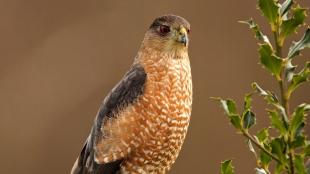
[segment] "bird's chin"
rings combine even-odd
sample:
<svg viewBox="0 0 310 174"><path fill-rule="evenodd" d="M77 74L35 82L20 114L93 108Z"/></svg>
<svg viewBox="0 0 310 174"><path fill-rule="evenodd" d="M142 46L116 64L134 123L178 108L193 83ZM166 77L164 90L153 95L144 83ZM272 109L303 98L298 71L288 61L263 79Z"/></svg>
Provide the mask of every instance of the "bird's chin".
<svg viewBox="0 0 310 174"><path fill-rule="evenodd" d="M176 50L187 50L188 45L186 42L186 44L177 40L172 40L174 41L168 42L169 43L165 46L169 49L174 50L178 49Z"/></svg>
<svg viewBox="0 0 310 174"><path fill-rule="evenodd" d="M167 46L165 51L168 55L172 55L169 57L176 59L185 58L183 57L188 57L188 47L180 43L174 43L173 45Z"/></svg>
<svg viewBox="0 0 310 174"><path fill-rule="evenodd" d="M182 52L186 51L186 53L188 49L188 45L180 42L176 42L174 45L174 50Z"/></svg>

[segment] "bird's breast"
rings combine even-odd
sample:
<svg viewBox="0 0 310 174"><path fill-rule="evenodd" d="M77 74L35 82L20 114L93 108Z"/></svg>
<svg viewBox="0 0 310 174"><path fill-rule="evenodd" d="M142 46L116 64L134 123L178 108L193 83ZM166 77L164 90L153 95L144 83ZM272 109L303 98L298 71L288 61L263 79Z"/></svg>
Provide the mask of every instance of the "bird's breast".
<svg viewBox="0 0 310 174"><path fill-rule="evenodd" d="M99 162L107 163L121 158L125 158L121 166L122 173L137 173L141 174L148 173L166 173L170 168L176 159L182 146L187 130L190 118L192 101L192 82L189 58L181 59L164 59L154 62L150 59L141 63L147 75L146 82L144 88L143 93L132 105L128 106L119 113L117 119L113 119L106 121L102 131L106 133L102 142L97 145L98 156L97 158Z"/></svg>
<svg viewBox="0 0 310 174"><path fill-rule="evenodd" d="M140 164L141 168L136 168L143 171L148 171L145 173L165 173L174 162L177 157L183 143L187 130L190 118L192 101L192 82L190 66L188 59L176 59L169 61L156 63L148 62L150 64L145 64L144 67L147 74L147 80L145 86L144 93L133 107L134 112L140 114L137 114L135 119L139 124L134 134L136 141L131 142L136 145L137 150L133 151L129 159L125 164L131 171L133 166Z"/></svg>

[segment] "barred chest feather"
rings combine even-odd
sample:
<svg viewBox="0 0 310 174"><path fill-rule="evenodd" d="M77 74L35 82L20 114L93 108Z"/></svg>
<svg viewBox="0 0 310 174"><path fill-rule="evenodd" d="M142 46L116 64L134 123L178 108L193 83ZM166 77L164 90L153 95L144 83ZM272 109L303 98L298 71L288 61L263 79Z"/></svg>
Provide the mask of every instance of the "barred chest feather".
<svg viewBox="0 0 310 174"><path fill-rule="evenodd" d="M121 172L124 174L153 174L159 174L166 173L175 161L180 151L185 138L190 118L192 101L192 82L189 58L187 57L174 59L172 58L163 59L154 62L152 58L143 62L143 66L147 74L147 78L143 95L139 97L135 104L123 111L120 119L108 121L104 131L110 136L99 148L101 152L100 157L103 161L108 162L124 156L126 160L121 164Z"/></svg>

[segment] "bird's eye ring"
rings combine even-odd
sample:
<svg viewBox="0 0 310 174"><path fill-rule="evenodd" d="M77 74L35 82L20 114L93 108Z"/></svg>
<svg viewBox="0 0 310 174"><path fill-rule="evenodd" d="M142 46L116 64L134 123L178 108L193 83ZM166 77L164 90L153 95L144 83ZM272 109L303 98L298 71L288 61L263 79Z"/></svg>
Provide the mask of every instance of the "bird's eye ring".
<svg viewBox="0 0 310 174"><path fill-rule="evenodd" d="M159 28L159 32L162 34L166 34L170 32L170 27L165 25L161 25Z"/></svg>

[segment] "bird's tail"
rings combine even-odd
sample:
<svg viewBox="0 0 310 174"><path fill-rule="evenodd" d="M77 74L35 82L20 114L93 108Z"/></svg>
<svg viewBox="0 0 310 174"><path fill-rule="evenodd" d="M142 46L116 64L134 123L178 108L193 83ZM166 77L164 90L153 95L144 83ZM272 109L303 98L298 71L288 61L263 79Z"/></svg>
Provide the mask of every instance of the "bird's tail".
<svg viewBox="0 0 310 174"><path fill-rule="evenodd" d="M71 174L86 174L88 173L86 167L86 162L89 160L87 160L89 157L90 153L88 149L90 148L87 147L89 142L88 143L89 138L88 138L83 147L80 153L73 166L71 170Z"/></svg>
<svg viewBox="0 0 310 174"><path fill-rule="evenodd" d="M120 159L109 163L101 164L97 164L94 160L94 151L92 147L93 142L92 144L90 136L88 138L84 145L82 150L81 151L79 156L72 167L71 174L118 174L120 171L120 166L124 159Z"/></svg>
<svg viewBox="0 0 310 174"><path fill-rule="evenodd" d="M78 162L79 158L77 158L71 170L70 174L75 174L79 173L78 166Z"/></svg>

